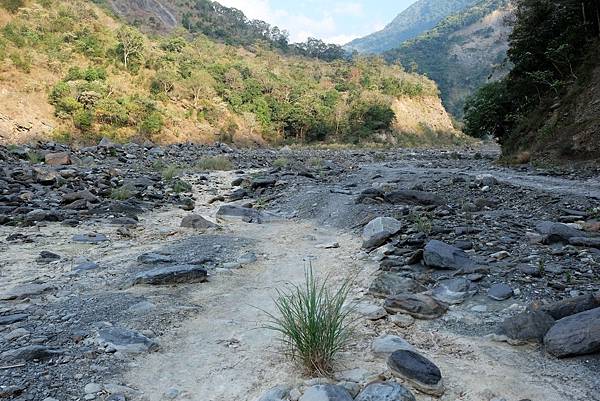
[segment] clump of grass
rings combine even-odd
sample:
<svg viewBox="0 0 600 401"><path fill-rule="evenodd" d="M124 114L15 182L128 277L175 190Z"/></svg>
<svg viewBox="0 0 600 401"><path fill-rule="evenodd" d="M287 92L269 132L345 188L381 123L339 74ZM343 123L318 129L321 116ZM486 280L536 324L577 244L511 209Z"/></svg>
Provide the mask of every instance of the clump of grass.
<svg viewBox="0 0 600 401"><path fill-rule="evenodd" d="M431 218L427 214L423 214L414 213L410 217L417 230L422 233L427 234L431 233L432 229L432 225Z"/></svg>
<svg viewBox="0 0 600 401"><path fill-rule="evenodd" d="M110 197L114 200L118 200L122 201L127 200L133 197L134 193L130 187L126 186L122 186L117 188L112 189Z"/></svg>
<svg viewBox="0 0 600 401"><path fill-rule="evenodd" d="M172 165L168 165L162 169L161 173L162 177L165 181L171 181L181 174L181 169L176 165L170 164Z"/></svg>
<svg viewBox="0 0 600 401"><path fill-rule="evenodd" d="M176 179L173 184L173 190L175 193L190 192L192 189L192 185L180 179Z"/></svg>
<svg viewBox="0 0 600 401"><path fill-rule="evenodd" d="M308 164L310 167L317 168L321 168L325 166L325 162L322 158L314 157L313 157L308 160Z"/></svg>
<svg viewBox="0 0 600 401"><path fill-rule="evenodd" d="M289 164L289 160L286 158L280 157L282 158L277 158L277 159L273 161L273 167L280 168L284 168L288 166Z"/></svg>
<svg viewBox="0 0 600 401"><path fill-rule="evenodd" d="M310 374L330 375L333 371L333 366L337 354L347 346L351 333L351 323L349 317L352 309L345 306L350 290L350 280L345 281L337 290L333 290L328 284L327 280L319 281L315 276L311 265L305 272L305 282L300 285L292 285L286 290L278 290L275 302L277 314L267 313L270 322L265 327L281 334L286 353L293 360L300 363Z"/></svg>
<svg viewBox="0 0 600 401"><path fill-rule="evenodd" d="M45 158L39 153L34 151L29 151L27 154L27 158L30 164L38 164L44 162Z"/></svg>
<svg viewBox="0 0 600 401"><path fill-rule="evenodd" d="M215 156L211 157L205 157L199 160L196 166L198 170L205 171L228 171L233 169L233 166L231 162L227 157L221 156Z"/></svg>

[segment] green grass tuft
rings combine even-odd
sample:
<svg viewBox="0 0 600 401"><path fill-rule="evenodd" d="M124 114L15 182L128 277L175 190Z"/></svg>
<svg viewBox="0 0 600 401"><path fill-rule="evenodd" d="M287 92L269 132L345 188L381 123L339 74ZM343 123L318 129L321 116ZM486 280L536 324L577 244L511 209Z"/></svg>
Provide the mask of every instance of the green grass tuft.
<svg viewBox="0 0 600 401"><path fill-rule="evenodd" d="M227 158L223 156L214 156L212 157L205 157L199 160L196 166L197 169L201 171L228 171L233 169L232 162Z"/></svg>

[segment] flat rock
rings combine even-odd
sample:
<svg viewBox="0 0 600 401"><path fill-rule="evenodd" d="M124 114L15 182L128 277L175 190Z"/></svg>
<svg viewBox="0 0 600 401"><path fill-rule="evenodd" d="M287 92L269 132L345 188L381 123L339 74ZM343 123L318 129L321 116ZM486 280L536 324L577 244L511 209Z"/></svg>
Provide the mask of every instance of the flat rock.
<svg viewBox="0 0 600 401"><path fill-rule="evenodd" d="M0 316L0 326L13 324L27 319L29 315L25 314L14 314L10 315Z"/></svg>
<svg viewBox="0 0 600 401"><path fill-rule="evenodd" d="M286 399L289 395L291 388L288 386L277 386L267 391L262 395L254 401L282 401Z"/></svg>
<svg viewBox="0 0 600 401"><path fill-rule="evenodd" d="M369 289L370 294L376 297L384 298L409 293L417 293L425 291L427 289L411 278L402 276L400 274L392 272L382 272L373 281Z"/></svg>
<svg viewBox="0 0 600 401"><path fill-rule="evenodd" d="M186 228L190 228L199 230L203 229L207 229L218 226L203 217L199 215L189 215L184 217L181 222L180 227Z"/></svg>
<svg viewBox="0 0 600 401"><path fill-rule="evenodd" d="M509 285L502 283L493 284L489 289L487 293L488 297L494 300L501 301L507 300L513 296L514 290Z"/></svg>
<svg viewBox="0 0 600 401"><path fill-rule="evenodd" d="M568 239L568 241L570 245L579 246L583 247L596 248L600 249L600 237L572 237Z"/></svg>
<svg viewBox="0 0 600 401"><path fill-rule="evenodd" d="M411 315L413 317L419 319L434 319L443 315L447 310L447 306L444 304L425 294L404 294L388 298L385 302L384 306L387 312L391 314L400 313Z"/></svg>
<svg viewBox="0 0 600 401"><path fill-rule="evenodd" d="M26 361L46 359L63 353L63 351L50 349L49 347L42 345L29 345L24 347L23 347L12 350L6 351L0 354L0 359L5 360L22 360Z"/></svg>
<svg viewBox="0 0 600 401"><path fill-rule="evenodd" d="M387 361L388 366L394 376L401 378L411 383L414 387L423 392L431 395L438 396L442 395L445 391L440 370L435 364L423 356L413 351L407 350L400 350L391 354Z"/></svg>
<svg viewBox="0 0 600 401"><path fill-rule="evenodd" d="M376 354L382 356L386 356L396 351L401 350L407 350L416 351L416 349L408 342L400 336L386 334L379 337L374 340L371 346L372 351Z"/></svg>
<svg viewBox="0 0 600 401"><path fill-rule="evenodd" d="M546 334L544 338L544 343L548 352L560 358L595 353L600 351L600 307L594 309L582 312L558 320L550 329Z"/></svg>
<svg viewBox="0 0 600 401"><path fill-rule="evenodd" d="M45 163L48 165L52 166L67 165L71 164L71 159L69 153L65 152L58 152L56 153L49 153L45 155Z"/></svg>
<svg viewBox="0 0 600 401"><path fill-rule="evenodd" d="M175 258L171 255L154 252L148 252L150 253L145 253L138 256L137 261L143 264L166 264L175 262Z"/></svg>
<svg viewBox="0 0 600 401"><path fill-rule="evenodd" d="M386 242L390 237L398 233L402 228L402 224L396 219L389 217L379 217L370 221L363 229L362 237L363 241L363 248L374 248L379 246Z"/></svg>
<svg viewBox="0 0 600 401"><path fill-rule="evenodd" d="M240 220L247 223L254 223L259 224L271 222L275 220L275 216L271 214L257 210L258 209L248 208L236 205L222 205L217 212L217 217L224 220Z"/></svg>
<svg viewBox="0 0 600 401"><path fill-rule="evenodd" d="M381 306L376 304L368 303L359 303L355 308L356 312L361 315L365 318L369 320L378 320L383 318L388 315L386 310Z"/></svg>
<svg viewBox="0 0 600 401"><path fill-rule="evenodd" d="M14 287L0 294L0 300L15 300L27 298L34 296L39 295L43 293L54 289L55 287L49 284L22 284Z"/></svg>
<svg viewBox="0 0 600 401"><path fill-rule="evenodd" d="M300 401L353 401L352 397L347 390L340 386L328 384L324 384L320 385L316 385L308 388L299 400Z"/></svg>
<svg viewBox="0 0 600 401"><path fill-rule="evenodd" d="M355 399L355 401L416 401L414 396L411 391L398 383L389 381L391 382L377 382L369 384Z"/></svg>
<svg viewBox="0 0 600 401"><path fill-rule="evenodd" d="M499 326L496 332L497 334L506 336L509 339L518 342L541 342L544 336L556 321L547 313L540 311L526 311L504 320Z"/></svg>
<svg viewBox="0 0 600 401"><path fill-rule="evenodd" d="M174 266L162 267L138 273L134 278L133 283L134 285L139 284L162 285L186 283L195 283L208 281L207 280L208 273L204 268L193 265L178 265Z"/></svg>
<svg viewBox="0 0 600 401"><path fill-rule="evenodd" d="M461 304L468 298L474 295L478 292L478 287L470 280L463 278L456 278L454 279L442 280L433 288L432 296L439 301L449 304Z"/></svg>
<svg viewBox="0 0 600 401"><path fill-rule="evenodd" d="M120 352L127 353L142 353L157 350L159 346L157 342L135 331L122 328L112 327L99 330L97 338L99 345L108 347Z"/></svg>
<svg viewBox="0 0 600 401"><path fill-rule="evenodd" d="M472 261L467 253L461 249L437 240L431 240L426 246L424 250L423 258L426 265L435 268L445 270L455 270L474 267L475 263Z"/></svg>
<svg viewBox="0 0 600 401"><path fill-rule="evenodd" d="M432 193L423 191L411 190L398 190L389 193L385 195L385 200L390 203L395 204L415 204L428 206L431 205L442 205L444 202L442 198Z"/></svg>

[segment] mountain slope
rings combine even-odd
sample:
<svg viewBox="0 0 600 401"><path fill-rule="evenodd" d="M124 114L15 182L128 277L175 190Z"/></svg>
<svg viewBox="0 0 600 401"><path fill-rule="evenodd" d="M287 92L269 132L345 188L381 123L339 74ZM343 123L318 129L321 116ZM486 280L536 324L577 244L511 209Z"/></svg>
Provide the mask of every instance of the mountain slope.
<svg viewBox="0 0 600 401"><path fill-rule="evenodd" d="M401 13L389 24L382 30L369 35L363 38L355 39L344 47L349 50L355 50L361 53L380 53L398 47L405 41L416 37L432 28L440 21L444 18L461 10L477 1L478 0L419 0Z"/></svg>
<svg viewBox="0 0 600 401"><path fill-rule="evenodd" d="M439 85L445 105L456 116L462 116L464 104L467 97L488 81L500 78L509 71L505 61L511 27L505 23L512 11L509 0L480 0L475 4L442 20L435 28L413 40L406 42L398 48L385 53L384 57L390 62L399 61L405 66L414 66L416 70L430 77Z"/></svg>
<svg viewBox="0 0 600 401"><path fill-rule="evenodd" d="M29 1L21 9L8 11L0 4L0 142L23 142L37 137L59 141L93 143L104 137L121 142L149 140L162 143L227 141L242 144L257 144L291 142L372 142L393 143L398 136L448 132L450 140L459 138L440 102L436 85L431 80L376 59L339 60L332 62L285 54L260 41L248 47L236 47L199 35L195 37L183 36L176 30L169 34L146 36L136 29L113 18L93 2L84 0ZM171 19L161 6L163 1L145 0L134 4L137 11L156 21L162 18ZM431 105L440 118L432 125L428 115L413 112L424 104ZM405 104L412 113L403 113L397 104ZM411 121L411 125L398 125L397 121Z"/></svg>

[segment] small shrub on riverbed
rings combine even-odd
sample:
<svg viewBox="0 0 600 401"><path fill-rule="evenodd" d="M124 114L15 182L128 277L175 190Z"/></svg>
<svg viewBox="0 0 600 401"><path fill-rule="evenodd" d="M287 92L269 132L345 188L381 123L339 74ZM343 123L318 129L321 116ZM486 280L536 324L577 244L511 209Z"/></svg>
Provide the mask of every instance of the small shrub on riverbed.
<svg viewBox="0 0 600 401"><path fill-rule="evenodd" d="M196 166L198 170L203 171L228 171L233 169L233 166L231 162L228 158L221 156L216 156L212 157L206 157L200 160Z"/></svg>
<svg viewBox="0 0 600 401"><path fill-rule="evenodd" d="M347 345L351 332L349 316L353 309L345 307L350 288L350 282L346 281L335 291L328 285L327 280L319 281L315 276L311 265L305 272L305 282L300 285L292 285L286 290L278 290L278 295L275 301L277 311L277 315L267 313L270 319L269 324L265 327L280 333L287 352L292 359L300 363L312 374L330 375L333 371L333 366L336 355Z"/></svg>

